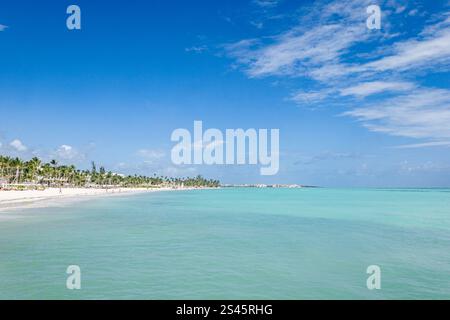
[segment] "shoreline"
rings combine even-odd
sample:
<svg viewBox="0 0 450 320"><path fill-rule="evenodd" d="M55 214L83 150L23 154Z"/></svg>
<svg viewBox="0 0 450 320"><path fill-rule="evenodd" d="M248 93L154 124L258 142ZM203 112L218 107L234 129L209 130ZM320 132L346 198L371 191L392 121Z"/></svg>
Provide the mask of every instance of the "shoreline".
<svg viewBox="0 0 450 320"><path fill-rule="evenodd" d="M26 209L48 207L63 205L69 203L77 202L102 197L125 196L143 193L167 191L181 191L203 189L205 188L179 188L164 187L160 188L79 188L48 188L44 190L28 190L20 191L16 190L6 191L0 191L0 214L4 215L6 213L20 209Z"/></svg>

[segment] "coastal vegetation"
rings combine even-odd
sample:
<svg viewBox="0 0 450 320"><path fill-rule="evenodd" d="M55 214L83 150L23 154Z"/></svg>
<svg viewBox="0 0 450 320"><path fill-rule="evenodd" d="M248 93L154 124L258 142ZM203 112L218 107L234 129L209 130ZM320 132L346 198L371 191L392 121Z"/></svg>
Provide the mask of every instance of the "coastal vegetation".
<svg viewBox="0 0 450 320"><path fill-rule="evenodd" d="M164 176L160 176L126 175L110 172L100 165L99 169L93 161L90 170L84 170L78 169L73 165L59 165L56 159L46 163L36 157L26 161L19 158L14 158L0 155L0 188L7 188L21 189L30 188L60 187L95 187L99 188L120 187L145 187L149 188L170 187L217 187L221 184L218 180L206 179L199 175L195 177L175 178Z"/></svg>

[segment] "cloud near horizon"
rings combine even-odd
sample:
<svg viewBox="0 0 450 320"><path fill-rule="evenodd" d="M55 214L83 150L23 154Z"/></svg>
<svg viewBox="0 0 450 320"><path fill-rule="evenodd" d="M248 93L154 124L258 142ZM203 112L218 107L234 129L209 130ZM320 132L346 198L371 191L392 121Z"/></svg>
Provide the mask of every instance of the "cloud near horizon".
<svg viewBox="0 0 450 320"><path fill-rule="evenodd" d="M10 142L9 146L15 150L15 151L19 152L23 152L28 150L28 147L23 144L21 140L17 139L14 139L14 140Z"/></svg>
<svg viewBox="0 0 450 320"><path fill-rule="evenodd" d="M57 160L64 161L73 161L78 162L86 159L86 154L79 151L74 147L69 145L64 144L60 146L53 152L49 155Z"/></svg>
<svg viewBox="0 0 450 320"><path fill-rule="evenodd" d="M27 145L20 139L16 138L6 144L0 143L0 150L2 155L13 157L18 157L24 160L28 160L34 157L38 157L43 161L47 162L54 159L63 164L74 164L80 163L87 159L89 152L93 150L94 146L92 143L80 149L67 144L63 144L53 149L38 149Z"/></svg>

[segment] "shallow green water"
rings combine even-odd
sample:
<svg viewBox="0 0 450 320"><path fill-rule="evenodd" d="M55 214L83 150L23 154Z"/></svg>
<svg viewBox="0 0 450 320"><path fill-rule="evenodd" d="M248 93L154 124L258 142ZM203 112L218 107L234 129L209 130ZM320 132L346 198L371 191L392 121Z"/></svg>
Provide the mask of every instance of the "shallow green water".
<svg viewBox="0 0 450 320"><path fill-rule="evenodd" d="M165 192L92 200L61 208L32 209L10 214L20 219L0 220L0 298L15 299L107 299L198 299L367 299L416 298L439 299L450 298L450 190L430 189L224 189L216 190ZM70 265L80 265L82 290L66 290L66 268ZM368 290L366 286L366 268L370 265L381 266L381 290Z"/></svg>

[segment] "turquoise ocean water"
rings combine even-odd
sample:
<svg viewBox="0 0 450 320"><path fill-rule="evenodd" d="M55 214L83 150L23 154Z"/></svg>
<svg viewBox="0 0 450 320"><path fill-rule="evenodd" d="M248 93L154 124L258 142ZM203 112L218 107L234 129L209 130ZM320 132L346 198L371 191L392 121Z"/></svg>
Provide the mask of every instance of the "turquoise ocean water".
<svg viewBox="0 0 450 320"><path fill-rule="evenodd" d="M123 197L104 198L81 202L64 207L38 208L7 213L19 219L0 220L0 299L286 299L450 299L450 190L440 189L222 189L150 193ZM81 290L66 290L66 267L77 264L81 269ZM366 286L366 267L377 264L381 269L381 290L368 290Z"/></svg>

